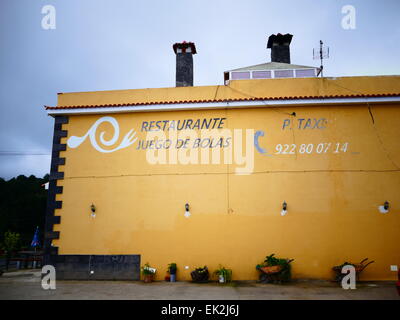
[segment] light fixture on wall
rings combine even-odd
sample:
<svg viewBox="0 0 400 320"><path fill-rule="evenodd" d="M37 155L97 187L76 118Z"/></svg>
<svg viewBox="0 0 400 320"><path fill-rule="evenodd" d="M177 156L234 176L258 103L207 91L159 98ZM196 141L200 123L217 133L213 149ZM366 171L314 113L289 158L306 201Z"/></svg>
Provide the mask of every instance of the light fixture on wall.
<svg viewBox="0 0 400 320"><path fill-rule="evenodd" d="M287 214L287 203L284 201L282 205L282 209L281 214L283 216Z"/></svg>
<svg viewBox="0 0 400 320"><path fill-rule="evenodd" d="M383 205L379 206L378 208L380 212L381 213L388 213L389 211L389 202L387 201L385 201Z"/></svg>
<svg viewBox="0 0 400 320"><path fill-rule="evenodd" d="M189 209L189 205L187 202L185 205L185 212L184 216L187 218L189 218L191 214L190 215Z"/></svg>
<svg viewBox="0 0 400 320"><path fill-rule="evenodd" d="M94 218L96 217L96 213L94 212L96 212L96 208L94 204L92 203L91 207L90 205L91 213L91 217Z"/></svg>

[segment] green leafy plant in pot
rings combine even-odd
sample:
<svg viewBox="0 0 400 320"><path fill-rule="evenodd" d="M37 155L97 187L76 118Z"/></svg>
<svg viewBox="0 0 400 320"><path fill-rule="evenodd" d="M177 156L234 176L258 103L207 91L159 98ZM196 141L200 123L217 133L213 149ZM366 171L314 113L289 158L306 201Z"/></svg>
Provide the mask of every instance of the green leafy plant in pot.
<svg viewBox="0 0 400 320"><path fill-rule="evenodd" d="M232 271L231 269L227 269L224 267L220 265L219 268L220 269L215 270L214 273L218 278L219 283L226 283L231 281L232 277Z"/></svg>
<svg viewBox="0 0 400 320"><path fill-rule="evenodd" d="M174 282L176 281L176 277L177 267L176 263L170 263L168 266L168 271L170 275L170 282Z"/></svg>
<svg viewBox="0 0 400 320"><path fill-rule="evenodd" d="M144 281L145 283L149 283L153 281L154 280L155 272L156 274L156 269L151 267L148 262L141 268L142 277L143 275Z"/></svg>

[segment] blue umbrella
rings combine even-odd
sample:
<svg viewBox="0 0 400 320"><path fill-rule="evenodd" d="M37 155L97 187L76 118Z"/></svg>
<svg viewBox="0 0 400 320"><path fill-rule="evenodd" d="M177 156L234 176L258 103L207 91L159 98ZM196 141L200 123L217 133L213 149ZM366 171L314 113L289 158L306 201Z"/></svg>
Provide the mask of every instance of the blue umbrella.
<svg viewBox="0 0 400 320"><path fill-rule="evenodd" d="M31 243L31 247L37 248L40 244L39 239L39 227L37 226L36 230Z"/></svg>

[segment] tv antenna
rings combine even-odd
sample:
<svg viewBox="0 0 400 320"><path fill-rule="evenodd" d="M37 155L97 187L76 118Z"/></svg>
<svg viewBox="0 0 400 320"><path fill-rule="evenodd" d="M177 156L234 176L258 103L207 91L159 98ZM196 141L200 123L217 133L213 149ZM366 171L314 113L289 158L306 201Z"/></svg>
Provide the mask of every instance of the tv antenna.
<svg viewBox="0 0 400 320"><path fill-rule="evenodd" d="M320 69L317 75L318 77L319 73L321 73L321 77L323 77L323 59L325 59L329 58L329 47L323 47L323 43L321 39L320 42L320 46L318 50L318 48L314 48L313 51L313 60L320 59L321 63Z"/></svg>

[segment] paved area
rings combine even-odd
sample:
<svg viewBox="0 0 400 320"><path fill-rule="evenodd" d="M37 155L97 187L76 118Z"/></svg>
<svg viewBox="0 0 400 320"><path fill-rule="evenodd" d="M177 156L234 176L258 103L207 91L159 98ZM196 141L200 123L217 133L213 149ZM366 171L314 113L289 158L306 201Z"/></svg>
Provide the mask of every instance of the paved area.
<svg viewBox="0 0 400 320"><path fill-rule="evenodd" d="M0 277L0 300L19 299L105 299L109 300L116 299L151 300L158 299L183 300L187 299L200 300L242 300L280 300L315 299L322 300L339 299L343 300L396 299L400 300L394 282L380 282L358 283L356 290L344 290L335 283L324 281L298 281L283 285L261 284L254 282L236 282L226 285L221 285L217 283L197 284L186 282L169 283L165 282L155 282L148 284L137 281L57 281L55 290L44 290L41 286L40 273L36 270L23 270L25 271L9 272Z"/></svg>

